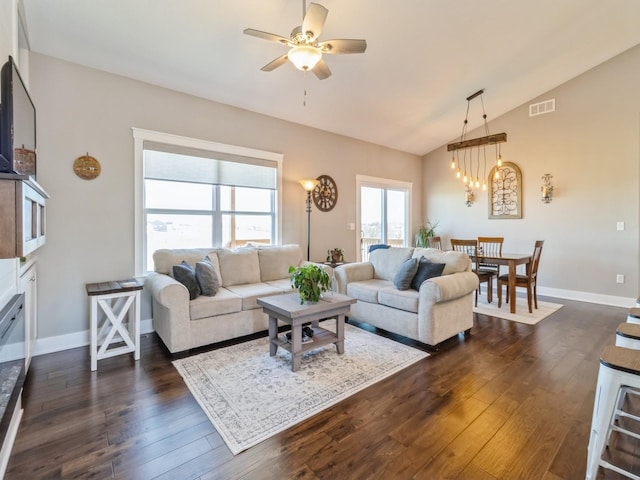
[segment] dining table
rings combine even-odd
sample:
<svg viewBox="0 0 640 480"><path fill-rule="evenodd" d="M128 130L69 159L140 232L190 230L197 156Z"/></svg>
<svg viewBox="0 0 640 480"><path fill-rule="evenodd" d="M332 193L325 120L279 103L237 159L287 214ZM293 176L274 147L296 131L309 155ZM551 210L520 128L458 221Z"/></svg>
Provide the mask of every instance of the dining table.
<svg viewBox="0 0 640 480"><path fill-rule="evenodd" d="M510 309L510 313L515 314L516 312L516 269L517 265L525 264L527 269L531 266L529 265L533 254L509 253L504 253L500 254L493 254L489 255L481 254L477 254L477 261L482 263L504 265L508 266L509 273L508 290L508 298L512 300L509 303Z"/></svg>

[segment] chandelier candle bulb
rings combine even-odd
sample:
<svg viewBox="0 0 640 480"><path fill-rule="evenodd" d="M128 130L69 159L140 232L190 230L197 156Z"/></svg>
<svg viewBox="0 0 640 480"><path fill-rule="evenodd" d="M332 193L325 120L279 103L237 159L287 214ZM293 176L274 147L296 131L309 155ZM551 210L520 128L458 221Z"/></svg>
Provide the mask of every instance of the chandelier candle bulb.
<svg viewBox="0 0 640 480"><path fill-rule="evenodd" d="M544 203L549 203L552 201L553 191L553 186L551 185L551 181L552 175L547 173L542 176L543 184L541 187L542 196L541 197L541 201Z"/></svg>

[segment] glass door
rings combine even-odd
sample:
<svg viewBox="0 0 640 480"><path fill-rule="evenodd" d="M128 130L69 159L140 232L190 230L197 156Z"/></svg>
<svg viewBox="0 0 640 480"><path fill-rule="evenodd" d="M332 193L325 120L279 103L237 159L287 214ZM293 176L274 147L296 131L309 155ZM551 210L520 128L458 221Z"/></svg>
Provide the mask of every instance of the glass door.
<svg viewBox="0 0 640 480"><path fill-rule="evenodd" d="M410 218L410 195L411 189L410 184L394 181L381 179L359 181L359 203L360 257L365 262L368 258L369 250L372 245L385 244L394 247L408 246Z"/></svg>

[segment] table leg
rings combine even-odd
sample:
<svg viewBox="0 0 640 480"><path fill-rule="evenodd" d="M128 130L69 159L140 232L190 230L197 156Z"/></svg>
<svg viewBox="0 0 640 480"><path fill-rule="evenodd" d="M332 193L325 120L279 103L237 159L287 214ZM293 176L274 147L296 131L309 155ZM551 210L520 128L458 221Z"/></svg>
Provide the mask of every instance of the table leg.
<svg viewBox="0 0 640 480"><path fill-rule="evenodd" d="M268 322L268 327L270 347L270 356L275 356L277 352L278 346L275 342L277 338L278 329L277 326L277 318L269 315Z"/></svg>
<svg viewBox="0 0 640 480"><path fill-rule="evenodd" d="M509 278L508 287L510 303L510 313L515 314L516 312L516 265L514 261L510 261L508 266L509 270Z"/></svg>
<svg viewBox="0 0 640 480"><path fill-rule="evenodd" d="M292 371L297 371L300 367L301 363L302 351L302 328L301 324L297 323L297 324L292 325L291 334L292 336L291 341Z"/></svg>
<svg viewBox="0 0 640 480"><path fill-rule="evenodd" d="M90 349L91 363L91 371L95 371L97 368L97 347L98 325L98 318L97 297L93 296L91 298L91 311L90 315L91 331L91 345Z"/></svg>
<svg viewBox="0 0 640 480"><path fill-rule="evenodd" d="M134 356L134 360L140 360L140 308L141 310L140 301L140 289L135 292L134 307L133 339L135 345Z"/></svg>
<svg viewBox="0 0 640 480"><path fill-rule="evenodd" d="M345 315L341 314L336 317L336 332L338 339L335 343L338 354L344 354L344 341Z"/></svg>

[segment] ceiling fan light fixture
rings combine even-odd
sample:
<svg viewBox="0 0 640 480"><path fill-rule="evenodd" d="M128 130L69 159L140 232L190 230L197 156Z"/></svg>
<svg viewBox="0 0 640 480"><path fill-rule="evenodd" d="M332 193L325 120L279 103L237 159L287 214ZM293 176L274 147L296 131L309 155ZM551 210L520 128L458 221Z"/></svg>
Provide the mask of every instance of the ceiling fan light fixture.
<svg viewBox="0 0 640 480"><path fill-rule="evenodd" d="M295 66L297 68L302 71L312 70L320 60L322 56L320 49L309 45L299 45L292 47L288 54L288 58Z"/></svg>

